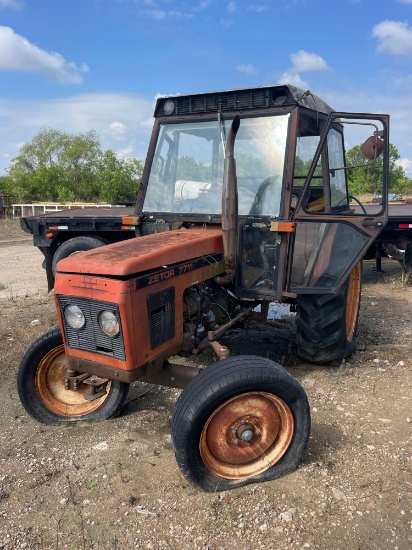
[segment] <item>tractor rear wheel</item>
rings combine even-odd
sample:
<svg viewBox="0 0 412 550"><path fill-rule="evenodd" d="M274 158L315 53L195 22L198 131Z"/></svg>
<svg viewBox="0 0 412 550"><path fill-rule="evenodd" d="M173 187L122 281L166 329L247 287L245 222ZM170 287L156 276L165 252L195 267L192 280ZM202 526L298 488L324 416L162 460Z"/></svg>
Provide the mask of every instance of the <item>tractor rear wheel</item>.
<svg viewBox="0 0 412 550"><path fill-rule="evenodd" d="M361 298L362 262L359 262L352 271L350 275L340 289L336 295L299 295L297 299L297 309L296 322L297 332L296 337L297 353L303 359L315 363L324 363L339 364L356 350L356 336Z"/></svg>
<svg viewBox="0 0 412 550"><path fill-rule="evenodd" d="M177 402L172 421L172 438L178 466L187 480L204 491L220 491L235 488L250 483L272 480L295 470L300 461L308 440L310 428L310 412L307 397L301 385L279 365L265 358L254 356L236 356L217 362L200 372L184 389Z"/></svg>
<svg viewBox="0 0 412 550"><path fill-rule="evenodd" d="M44 424L56 424L73 421L101 421L115 416L120 412L127 396L129 385L123 382L115 381L110 381L101 389L100 396L91 400L89 396L89 386L81 381L77 390L66 389L65 382L67 362L60 329L53 329L39 338L28 350L22 360L18 374L18 391L21 402L30 416Z"/></svg>

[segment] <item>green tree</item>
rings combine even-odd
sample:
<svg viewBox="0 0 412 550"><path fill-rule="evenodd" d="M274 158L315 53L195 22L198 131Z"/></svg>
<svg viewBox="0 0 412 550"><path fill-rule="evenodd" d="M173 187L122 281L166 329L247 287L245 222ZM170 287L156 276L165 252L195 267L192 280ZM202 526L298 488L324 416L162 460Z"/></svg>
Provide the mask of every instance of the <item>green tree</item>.
<svg viewBox="0 0 412 550"><path fill-rule="evenodd" d="M203 182L207 182L211 181L212 177L212 166L209 164L204 164L199 161L197 161L192 157L184 156L179 158L177 166L177 180L187 180Z"/></svg>
<svg viewBox="0 0 412 550"><path fill-rule="evenodd" d="M135 200L143 169L142 163L136 159L118 159L113 151L107 150L102 154L97 167L97 176L100 183L100 198L105 202L113 203L120 202L129 202Z"/></svg>
<svg viewBox="0 0 412 550"><path fill-rule="evenodd" d="M349 190L356 194L369 193L380 193L382 189L383 156L378 157L375 162L371 163L366 159L361 150L361 145L358 145L346 152L346 166L360 166L360 168L355 168L347 170ZM400 157L398 150L393 144L389 144L389 191L395 193L400 193L410 190L412 182L405 175L403 168L395 163Z"/></svg>
<svg viewBox="0 0 412 550"><path fill-rule="evenodd" d="M23 145L18 155L12 160L7 177L9 192L17 196L17 200L21 202L43 201L116 202L128 200L134 200L142 170L141 163L135 159L125 160L118 159L113 151L102 151L99 137L95 131L75 135L48 128L42 128L29 143Z"/></svg>
<svg viewBox="0 0 412 550"><path fill-rule="evenodd" d="M0 176L0 194L9 194L10 185L8 176Z"/></svg>

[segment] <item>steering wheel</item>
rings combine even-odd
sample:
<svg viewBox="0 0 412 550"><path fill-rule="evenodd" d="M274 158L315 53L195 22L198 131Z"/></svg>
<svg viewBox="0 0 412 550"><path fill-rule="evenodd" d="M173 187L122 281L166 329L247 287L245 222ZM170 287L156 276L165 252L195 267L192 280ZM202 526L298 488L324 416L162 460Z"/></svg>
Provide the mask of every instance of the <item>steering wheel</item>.
<svg viewBox="0 0 412 550"><path fill-rule="evenodd" d="M269 186L275 182L278 176L270 176L262 181L259 186L258 190L256 194L250 210L249 215L261 215L262 205L263 199L266 191Z"/></svg>

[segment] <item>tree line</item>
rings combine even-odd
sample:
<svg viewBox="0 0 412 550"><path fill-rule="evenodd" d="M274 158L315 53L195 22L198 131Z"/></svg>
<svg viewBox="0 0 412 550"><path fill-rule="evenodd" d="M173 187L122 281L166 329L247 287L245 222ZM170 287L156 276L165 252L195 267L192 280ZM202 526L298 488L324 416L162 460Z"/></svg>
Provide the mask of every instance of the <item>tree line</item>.
<svg viewBox="0 0 412 550"><path fill-rule="evenodd" d="M42 128L31 141L21 147L19 154L12 160L6 175L0 178L0 194L8 194L14 196L16 202L96 202L117 203L134 201L142 175L143 165L139 160L132 158L120 160L112 150L102 150L99 135L94 131L75 135L48 128ZM372 165L363 157L360 144L346 152L346 166L356 166L357 170L347 170L349 190L356 195L379 192L383 162L380 156ZM412 180L405 175L403 168L396 163L400 156L396 146L389 144L389 191L398 194L412 193ZM210 179L210 168L188 157L180 159L178 178L205 181ZM311 161L305 162L297 157L295 165L295 175L306 176ZM239 169L246 163L249 171L252 160L248 155L239 155L237 161ZM259 173L258 165L255 172Z"/></svg>
<svg viewBox="0 0 412 550"><path fill-rule="evenodd" d="M12 161L6 175L0 178L0 193L14 195L16 202L104 202L108 203L131 202L135 200L143 169L142 163L136 159L119 159L112 150L102 150L99 135L94 131L75 135L48 128L42 128L31 141L22 146L19 153Z"/></svg>
<svg viewBox="0 0 412 550"><path fill-rule="evenodd" d="M349 191L355 195L359 195L379 193L382 191L382 183L383 159L382 155L372 162L365 157L361 149L362 145L356 145L345 153L345 161L348 186ZM399 194L412 194L412 179L406 176L403 167L395 163L401 158L397 148L393 144L389 144L389 174L388 189L390 193ZM305 177L309 170L312 160L304 161L298 157L295 159L295 176ZM319 164L314 175L321 176L321 168Z"/></svg>

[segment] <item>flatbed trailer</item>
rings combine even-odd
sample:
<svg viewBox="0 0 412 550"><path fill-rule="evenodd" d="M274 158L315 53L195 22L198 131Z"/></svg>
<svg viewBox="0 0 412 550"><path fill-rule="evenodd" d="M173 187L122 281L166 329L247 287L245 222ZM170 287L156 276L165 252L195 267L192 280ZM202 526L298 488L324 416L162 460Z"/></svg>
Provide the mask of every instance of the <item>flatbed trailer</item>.
<svg viewBox="0 0 412 550"><path fill-rule="evenodd" d="M101 245L114 243L140 236L138 223L140 219L136 216L134 206L107 208L71 209L21 218L20 223L23 230L33 235L33 243L44 255L43 267L45 268L49 289L53 288L55 268L58 261L77 252L94 248ZM402 203L388 204L388 222L380 235L374 243L368 255L375 257L377 271L381 271L381 261L383 255L388 255L401 263L405 270L412 270L412 204Z"/></svg>
<svg viewBox="0 0 412 550"><path fill-rule="evenodd" d="M382 255L385 254L399 261L407 272L412 269L412 204L405 203L389 204L388 205L388 221L384 229L374 243L375 258L377 271L382 271L381 266Z"/></svg>
<svg viewBox="0 0 412 550"><path fill-rule="evenodd" d="M137 218L134 213L134 206L121 206L114 208L100 208L70 209L21 218L20 223L22 229L33 236L33 243L44 255L43 267L45 267L49 290L54 286L55 269L58 261L77 252L89 250L100 246L130 239L136 237L136 226Z"/></svg>

